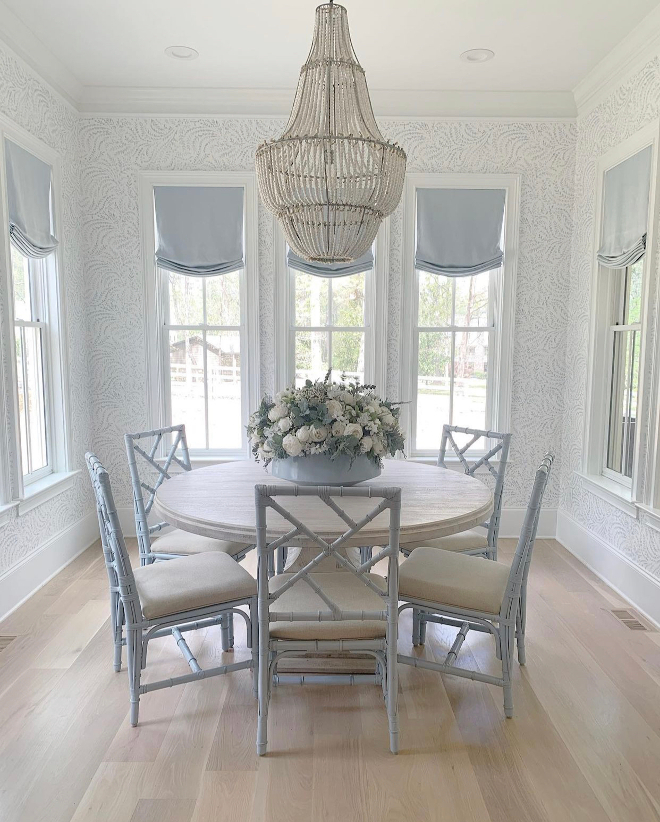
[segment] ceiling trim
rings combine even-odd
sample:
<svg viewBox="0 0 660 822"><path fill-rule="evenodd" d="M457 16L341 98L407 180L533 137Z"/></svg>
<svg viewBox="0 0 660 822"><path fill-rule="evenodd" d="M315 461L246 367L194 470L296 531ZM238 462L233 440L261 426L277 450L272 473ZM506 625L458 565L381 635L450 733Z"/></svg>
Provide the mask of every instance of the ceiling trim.
<svg viewBox="0 0 660 822"><path fill-rule="evenodd" d="M578 116L588 113L603 101L608 95L640 69L647 62L660 54L660 5L651 12L619 43L596 66L592 71L576 85L573 91Z"/></svg>
<svg viewBox="0 0 660 822"><path fill-rule="evenodd" d="M70 105L77 109L83 86L64 64L49 49L4 3L0 1L0 38L41 82L47 85Z"/></svg>
<svg viewBox="0 0 660 822"><path fill-rule="evenodd" d="M220 116L251 116L282 117L289 115L293 101L295 89L148 88L96 87L83 87L78 104L79 111L89 114L209 115ZM575 117L576 111L573 95L571 91L529 92L525 91L383 90L372 89L370 93L375 114L381 117L434 118L461 117L566 119Z"/></svg>

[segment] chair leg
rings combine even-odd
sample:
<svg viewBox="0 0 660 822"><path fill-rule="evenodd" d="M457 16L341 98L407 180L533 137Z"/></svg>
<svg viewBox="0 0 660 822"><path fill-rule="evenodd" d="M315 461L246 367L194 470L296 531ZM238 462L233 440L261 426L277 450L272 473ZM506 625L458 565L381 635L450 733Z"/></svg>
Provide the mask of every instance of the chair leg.
<svg viewBox="0 0 660 822"><path fill-rule="evenodd" d="M114 650L114 670L117 672L121 671L122 661L122 646L124 617L123 606L119 594L115 592L111 592L111 624L113 636Z"/></svg>
<svg viewBox="0 0 660 822"><path fill-rule="evenodd" d="M426 638L426 631L427 623L426 616L424 612L419 612L419 644L424 646Z"/></svg>
<svg viewBox="0 0 660 822"><path fill-rule="evenodd" d="M259 652L258 657L258 719L256 748L258 756L265 755L267 748L267 725L269 701L269 642L268 619L266 615L265 620L259 620L258 641Z"/></svg>
<svg viewBox="0 0 660 822"><path fill-rule="evenodd" d="M501 645L502 663L504 702L504 711L505 717L510 718L513 716L513 702L511 676L512 658L512 639L511 634L512 628L508 626L501 628L500 639Z"/></svg>
<svg viewBox="0 0 660 822"><path fill-rule="evenodd" d="M525 638L526 618L526 587L524 583L523 585L520 596L516 619L516 634L518 661L521 666L526 664Z"/></svg>
<svg viewBox="0 0 660 822"><path fill-rule="evenodd" d="M397 754L399 749L398 695L398 673L397 650L397 615L396 613L388 619L387 640L387 656L386 660L387 674L387 685L386 702L389 728L390 744L390 749L393 754Z"/></svg>
<svg viewBox="0 0 660 822"><path fill-rule="evenodd" d="M372 546L361 546L359 550L360 550L360 562L364 563L370 560L373 554L373 550Z"/></svg>
<svg viewBox="0 0 660 822"><path fill-rule="evenodd" d="M420 646L420 622L421 612L417 609L413 608L412 611L413 617L412 638L412 642L413 646Z"/></svg>
<svg viewBox="0 0 660 822"><path fill-rule="evenodd" d="M255 699L258 698L259 676L259 659L258 602L256 597L251 600L250 607L250 621L251 647L253 683L253 694Z"/></svg>
<svg viewBox="0 0 660 822"><path fill-rule="evenodd" d="M140 691L140 682L142 666L142 629L129 628L127 634L128 663L130 696L130 722L133 727L137 726L138 722Z"/></svg>
<svg viewBox="0 0 660 822"><path fill-rule="evenodd" d="M229 613L224 613L221 617L221 646L223 652L229 651L233 649L233 614Z"/></svg>

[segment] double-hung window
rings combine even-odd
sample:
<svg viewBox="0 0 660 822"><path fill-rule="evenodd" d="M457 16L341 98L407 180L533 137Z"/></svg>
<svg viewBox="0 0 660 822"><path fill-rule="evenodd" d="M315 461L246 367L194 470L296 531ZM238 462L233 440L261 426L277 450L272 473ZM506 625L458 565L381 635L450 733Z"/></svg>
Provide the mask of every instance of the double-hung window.
<svg viewBox="0 0 660 822"><path fill-rule="evenodd" d="M651 293L658 293L648 286L648 268L653 252L653 218L656 189L658 126L655 122L600 158L598 166L598 212L595 224L596 238L593 271L591 347L583 472L593 491L636 516L635 504L657 507L656 465L660 451L653 411L657 387L653 382L655 369L644 366L654 355L646 341Z"/></svg>
<svg viewBox="0 0 660 822"><path fill-rule="evenodd" d="M437 455L443 424L498 431L508 431L516 236L518 205L518 178L514 175L476 175L410 174L407 178L401 349L401 398L406 401L404 412L409 455L423 458ZM473 456L489 448L488 442L477 441L470 450Z"/></svg>
<svg viewBox="0 0 660 822"><path fill-rule="evenodd" d="M11 353L2 376L0 392L8 398L0 403L9 414L1 420L8 433L9 458L0 464L0 512L18 504L20 514L68 487L74 472L70 472L67 442L68 401L65 392L66 386L62 307L59 283L59 259L53 177L53 164L58 156L36 141L0 122L0 142L4 164L4 260L8 272L6 314L2 319L2 345Z"/></svg>
<svg viewBox="0 0 660 822"><path fill-rule="evenodd" d="M150 399L152 423L155 427L184 423L192 457L215 458L242 456L247 450L245 427L249 413L258 403L258 314L256 212L257 204L254 174L144 174L141 181L145 247L155 250L147 255L145 273L150 310L148 318Z"/></svg>
<svg viewBox="0 0 660 822"><path fill-rule="evenodd" d="M386 346L387 276L386 264L389 226L387 222L381 229L372 249L358 260L345 264L328 265L312 263L300 258L281 241L275 251L282 254L282 304L280 310L280 332L281 344L278 357L276 382L278 389L294 384L301 385L307 380L323 379L328 371L335 382L344 378L374 385L385 395Z"/></svg>

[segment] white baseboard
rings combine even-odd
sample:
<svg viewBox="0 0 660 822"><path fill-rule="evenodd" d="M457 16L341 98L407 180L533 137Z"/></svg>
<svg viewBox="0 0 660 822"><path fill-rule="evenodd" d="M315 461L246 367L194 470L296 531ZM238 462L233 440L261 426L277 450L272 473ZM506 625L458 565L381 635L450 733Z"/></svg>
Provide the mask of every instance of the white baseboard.
<svg viewBox="0 0 660 822"><path fill-rule="evenodd" d="M10 568L0 576L0 620L5 618L99 538L97 514L93 511L72 525L58 533L26 557Z"/></svg>
<svg viewBox="0 0 660 822"><path fill-rule="evenodd" d="M518 538L521 530L526 508L504 508L502 515L499 536L505 538ZM554 538L556 533L557 509L551 508L543 508L539 519L538 538ZM133 508L129 507L117 508L124 536L135 537L135 524Z"/></svg>
<svg viewBox="0 0 660 822"><path fill-rule="evenodd" d="M635 564L616 549L588 530L565 512L559 510L557 518L557 530L556 539L572 554L653 624L660 626L660 581Z"/></svg>
<svg viewBox="0 0 660 822"><path fill-rule="evenodd" d="M527 508L515 508L505 507L502 512L499 534L499 538L519 538L524 518ZM542 508L540 513L537 534L537 538L555 538L557 527L557 508Z"/></svg>

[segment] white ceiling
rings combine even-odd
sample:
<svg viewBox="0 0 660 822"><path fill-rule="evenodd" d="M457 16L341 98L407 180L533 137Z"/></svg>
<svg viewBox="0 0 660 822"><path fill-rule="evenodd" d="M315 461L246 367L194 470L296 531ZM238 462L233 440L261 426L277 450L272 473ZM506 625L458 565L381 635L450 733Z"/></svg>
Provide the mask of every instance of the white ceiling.
<svg viewBox="0 0 660 822"><path fill-rule="evenodd" d="M515 91L556 91L573 89L643 18L659 5L658 0L398 0L346 0L354 46L372 89ZM83 86L172 88L287 89L294 87L311 41L315 3L311 0L79 0L4 0L5 4ZM494 61L475 65L459 61L460 52L473 48L490 48L496 53ZM172 60L163 53L171 45L189 45L200 51L199 59L189 62Z"/></svg>

